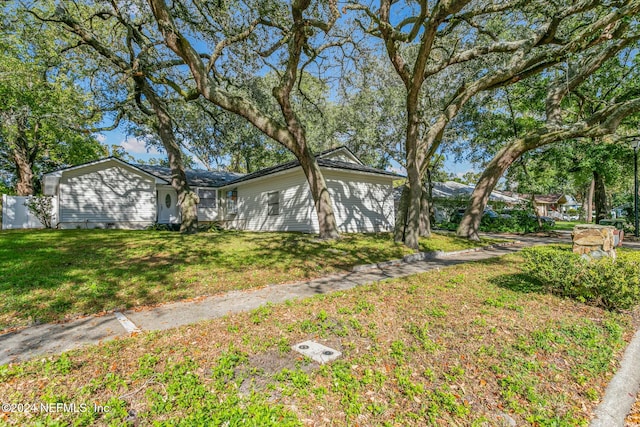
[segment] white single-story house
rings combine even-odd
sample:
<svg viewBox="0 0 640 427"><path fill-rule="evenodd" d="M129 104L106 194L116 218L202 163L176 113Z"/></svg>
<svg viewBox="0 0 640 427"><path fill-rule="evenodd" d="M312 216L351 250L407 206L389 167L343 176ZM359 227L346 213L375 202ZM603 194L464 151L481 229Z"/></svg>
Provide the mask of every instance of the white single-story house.
<svg viewBox="0 0 640 427"><path fill-rule="evenodd" d="M112 157L51 172L43 176L43 193L57 198L56 227L61 228L142 228L154 224L179 224L181 220L176 191L170 185L171 169L159 166L131 164ZM186 174L189 185L199 195L198 220L205 222L221 222L225 227L255 231L297 231L318 233L318 221L309 187L299 162L293 161L245 175L227 172L187 170ZM394 173L365 166L347 147L339 147L318 154L317 159L328 186L339 230L343 232L367 232L392 230L394 221L393 180L400 176Z"/></svg>

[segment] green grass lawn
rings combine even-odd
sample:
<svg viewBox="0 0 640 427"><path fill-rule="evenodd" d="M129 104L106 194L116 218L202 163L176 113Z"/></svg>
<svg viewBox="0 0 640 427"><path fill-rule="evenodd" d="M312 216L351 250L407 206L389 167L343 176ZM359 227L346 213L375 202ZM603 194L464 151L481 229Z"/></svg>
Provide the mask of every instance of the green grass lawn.
<svg viewBox="0 0 640 427"><path fill-rule="evenodd" d="M580 221L556 221L555 225L552 230L568 230L572 231L575 226L578 225L584 224L584 222Z"/></svg>
<svg viewBox="0 0 640 427"><path fill-rule="evenodd" d="M457 266L326 295L280 304L168 331L145 333L47 358L0 367L0 395L5 403L88 405L85 412L13 412L0 415L0 421L18 425L236 425L275 426L330 425L394 426L455 425L586 425L616 367L616 361L634 331L631 314L609 312L549 294L523 274L519 254L500 258ZM312 339L343 352L337 361L320 366L292 351L291 346ZM94 412L94 403L108 411Z"/></svg>
<svg viewBox="0 0 640 427"><path fill-rule="evenodd" d="M12 231L0 233L0 330L40 322L48 322L115 309L157 304L186 298L314 278L324 274L349 269L355 265L399 258L412 251L393 242L389 234L345 234L340 240L332 242L321 241L308 234L224 232L189 235L160 231L84 230L45 230L41 231ZM448 236L435 235L421 241L421 250L457 250L496 242L489 239L479 243Z"/></svg>

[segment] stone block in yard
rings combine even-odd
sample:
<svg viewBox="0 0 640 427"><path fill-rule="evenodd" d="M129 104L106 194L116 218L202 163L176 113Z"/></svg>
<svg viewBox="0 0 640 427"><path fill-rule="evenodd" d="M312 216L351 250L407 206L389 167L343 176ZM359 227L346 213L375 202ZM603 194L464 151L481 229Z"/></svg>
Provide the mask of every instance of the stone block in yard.
<svg viewBox="0 0 640 427"><path fill-rule="evenodd" d="M615 227L611 226L594 225L590 224L576 225L572 233L573 247L573 252L581 255L585 255L598 258L604 256L608 256L615 258L616 254L615 249L614 235Z"/></svg>

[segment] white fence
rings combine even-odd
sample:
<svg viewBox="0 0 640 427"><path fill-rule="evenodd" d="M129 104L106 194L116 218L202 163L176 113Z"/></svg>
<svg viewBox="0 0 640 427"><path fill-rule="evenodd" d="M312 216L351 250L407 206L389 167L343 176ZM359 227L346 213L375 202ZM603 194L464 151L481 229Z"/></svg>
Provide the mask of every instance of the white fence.
<svg viewBox="0 0 640 427"><path fill-rule="evenodd" d="M11 196L3 194L2 197L2 217L1 230L15 229L31 229L44 228L43 224L31 213L24 203L30 197L26 196ZM54 198L53 203L53 213L52 224L55 228L56 221L55 214L57 211L57 199Z"/></svg>

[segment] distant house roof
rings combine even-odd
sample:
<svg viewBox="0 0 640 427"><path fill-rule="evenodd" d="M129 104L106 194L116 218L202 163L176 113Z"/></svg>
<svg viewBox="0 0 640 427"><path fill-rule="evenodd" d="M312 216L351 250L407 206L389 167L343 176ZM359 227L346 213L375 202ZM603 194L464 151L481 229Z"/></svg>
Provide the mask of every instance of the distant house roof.
<svg viewBox="0 0 640 427"><path fill-rule="evenodd" d="M211 171L186 169L185 172L188 184L195 187L220 187L238 178L243 176L243 174L223 171ZM161 178L171 183L171 170L167 167L155 165L148 165L136 164L134 166L148 173Z"/></svg>
<svg viewBox="0 0 640 427"><path fill-rule="evenodd" d="M471 185L459 183L454 181L448 181L444 182L432 182L432 195L434 199L451 199L466 200L469 198L475 187ZM509 196L497 191L493 191L490 196L490 201L497 202L501 202L511 204L517 204L521 202L520 199ZM401 198L402 186L401 186L394 189L394 200L398 201Z"/></svg>
<svg viewBox="0 0 640 427"><path fill-rule="evenodd" d="M560 194L553 194L549 195L536 195L535 194L534 199L537 204L563 204L567 201L566 200L565 196Z"/></svg>
<svg viewBox="0 0 640 427"><path fill-rule="evenodd" d="M460 183L452 181L448 181L444 182L436 182L432 183L433 187L432 193L434 198L445 198L449 199L456 198L468 198L474 190L475 186ZM510 196L498 191L493 190L490 195L489 201L509 203L515 204L521 201L519 198Z"/></svg>
<svg viewBox="0 0 640 427"><path fill-rule="evenodd" d="M577 205L576 200L571 195L565 194L548 194L546 195L535 195L534 198L536 204L543 205L555 204L566 205ZM503 192L506 194L513 197L517 197L523 200L530 201L531 199L531 194L521 194L513 192Z"/></svg>

